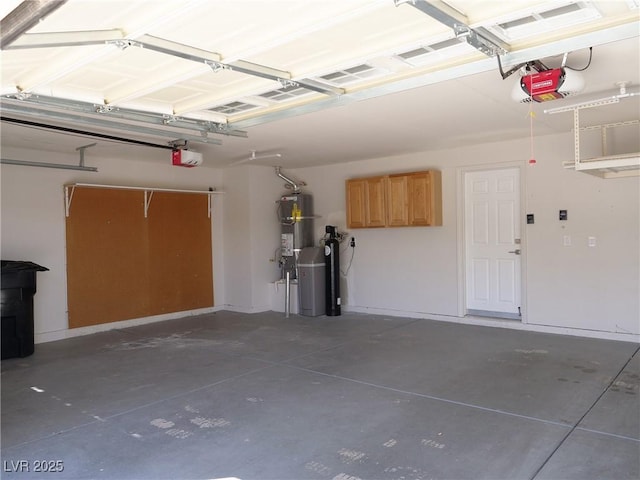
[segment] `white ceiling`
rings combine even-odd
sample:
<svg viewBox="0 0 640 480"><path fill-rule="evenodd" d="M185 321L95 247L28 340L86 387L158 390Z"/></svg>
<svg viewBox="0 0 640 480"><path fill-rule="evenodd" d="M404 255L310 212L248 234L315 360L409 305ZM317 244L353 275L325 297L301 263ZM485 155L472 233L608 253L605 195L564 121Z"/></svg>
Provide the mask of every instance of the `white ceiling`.
<svg viewBox="0 0 640 480"><path fill-rule="evenodd" d="M2 85L2 116L102 132L163 144L182 137L176 130L162 136L137 134L126 128L91 128L91 119L112 120L118 112L142 112L152 121L175 118L242 130L248 138L210 133L207 138L222 141L221 146L197 142L198 132L190 130L189 148L204 153L206 166L225 166L244 162L254 149L257 156L278 152L283 156L252 160L256 164L294 167L335 163L530 136L530 108L534 108L534 135L539 136L572 130L572 113L546 114L542 110L617 93L616 82L627 82L629 91L640 85L640 11L632 0L581 2L557 1L470 1L429 2L446 11L452 5L473 31L491 32L508 45L509 51L501 56L505 69L522 62L539 59L551 68L560 66L563 52L569 52L567 66L581 69L589 63L589 46L594 46L591 64L582 72L586 85L581 93L564 99L530 105L513 101L510 93L520 77L519 71L503 81L495 57L491 58L462 41L454 41L451 48L430 52L421 66L399 61L399 54L455 38L453 30L408 3L395 6L393 0L257 1L230 0L178 1L70 0L1 51ZM97 142L86 156L131 156L134 149L136 158L158 158L157 150L51 132L2 122L2 147L25 147L72 153L79 146ZM283 88L279 81L239 72L240 66L267 66L266 73L282 72L285 79L328 89L328 95L308 89L288 102L275 102L269 92ZM584 124L631 120L640 117L639 95L618 104L580 111ZM344 83L332 83L329 73L364 64L376 66L381 75ZM80 46L98 35L136 42L123 50L103 43ZM52 118L50 112L77 113L77 107L93 109L84 122ZM56 43L63 37L52 32L63 32L74 45L23 48L30 42ZM252 110L224 114L225 105L236 101L257 105ZM193 58L217 60L224 69L216 71ZM499 29L513 22L522 25L507 31ZM107 106L112 112L97 114L95 108ZM42 106L50 101L63 102L61 107ZM531 17L538 20L529 24L519 21ZM34 113L19 109L25 106L39 110Z"/></svg>

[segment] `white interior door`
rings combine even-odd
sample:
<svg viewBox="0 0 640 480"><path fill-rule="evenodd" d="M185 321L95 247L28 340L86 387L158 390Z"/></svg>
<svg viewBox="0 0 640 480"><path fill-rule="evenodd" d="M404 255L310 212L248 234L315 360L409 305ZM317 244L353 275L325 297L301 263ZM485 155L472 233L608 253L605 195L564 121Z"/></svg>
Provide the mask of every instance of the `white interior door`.
<svg viewBox="0 0 640 480"><path fill-rule="evenodd" d="M520 172L518 168L468 172L465 175L465 231L466 275L466 307L468 313L513 318L520 318L521 283L520 206Z"/></svg>

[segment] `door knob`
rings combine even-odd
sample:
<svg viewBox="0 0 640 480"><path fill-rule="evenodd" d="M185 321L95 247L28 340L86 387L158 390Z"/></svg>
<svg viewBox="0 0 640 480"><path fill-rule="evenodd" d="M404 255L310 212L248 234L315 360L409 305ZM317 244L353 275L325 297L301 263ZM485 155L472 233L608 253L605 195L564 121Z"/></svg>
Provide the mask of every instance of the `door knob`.
<svg viewBox="0 0 640 480"><path fill-rule="evenodd" d="M520 249L515 249L517 250L509 251L508 252L508 253L512 253L518 255L522 254Z"/></svg>

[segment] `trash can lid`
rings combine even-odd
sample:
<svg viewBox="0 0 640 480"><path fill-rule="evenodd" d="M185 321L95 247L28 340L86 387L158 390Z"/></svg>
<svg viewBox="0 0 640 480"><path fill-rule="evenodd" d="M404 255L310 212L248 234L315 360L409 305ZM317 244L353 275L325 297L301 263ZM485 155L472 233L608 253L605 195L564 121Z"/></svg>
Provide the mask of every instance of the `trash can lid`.
<svg viewBox="0 0 640 480"><path fill-rule="evenodd" d="M49 269L35 263L28 261L20 261L4 260L0 260L0 269L2 273L13 273L21 271L49 271Z"/></svg>

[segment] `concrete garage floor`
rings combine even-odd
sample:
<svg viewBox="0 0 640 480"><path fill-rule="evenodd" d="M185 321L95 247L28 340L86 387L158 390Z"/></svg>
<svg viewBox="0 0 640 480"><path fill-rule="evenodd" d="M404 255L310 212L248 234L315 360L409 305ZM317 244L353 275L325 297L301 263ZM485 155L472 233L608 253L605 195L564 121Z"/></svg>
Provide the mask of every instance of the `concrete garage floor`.
<svg viewBox="0 0 640 480"><path fill-rule="evenodd" d="M2 361L2 479L208 479L221 478L297 480L416 479L636 479L640 477L640 357L638 344L418 320L356 314L313 318L294 316L286 320L280 313L248 314L220 312L37 345L34 356ZM63 467L62 473L42 473L34 470L58 470Z"/></svg>

